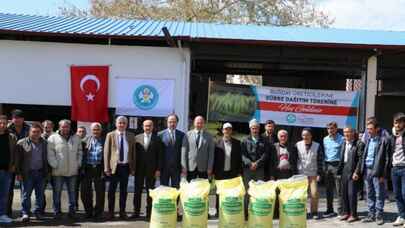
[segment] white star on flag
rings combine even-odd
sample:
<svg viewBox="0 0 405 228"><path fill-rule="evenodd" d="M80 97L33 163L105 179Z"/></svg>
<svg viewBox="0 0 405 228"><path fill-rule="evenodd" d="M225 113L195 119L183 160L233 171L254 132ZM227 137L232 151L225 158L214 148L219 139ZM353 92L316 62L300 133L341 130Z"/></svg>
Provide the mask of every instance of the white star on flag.
<svg viewBox="0 0 405 228"><path fill-rule="evenodd" d="M94 99L95 95L90 92L91 93L89 93L85 95L87 100L87 101L91 102L89 101L94 101Z"/></svg>

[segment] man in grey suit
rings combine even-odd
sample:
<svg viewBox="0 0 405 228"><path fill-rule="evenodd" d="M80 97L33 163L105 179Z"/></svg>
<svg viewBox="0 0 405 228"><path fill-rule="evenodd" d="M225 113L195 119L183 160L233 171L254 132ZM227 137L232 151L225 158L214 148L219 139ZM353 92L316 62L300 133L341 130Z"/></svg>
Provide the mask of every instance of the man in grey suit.
<svg viewBox="0 0 405 228"><path fill-rule="evenodd" d="M194 129L187 132L183 140L181 161L182 169L182 174L187 177L188 182L189 181L196 178L207 178L212 175L213 168L214 162L214 156L215 144L212 136L204 129L205 121L202 116L197 116L194 120Z"/></svg>

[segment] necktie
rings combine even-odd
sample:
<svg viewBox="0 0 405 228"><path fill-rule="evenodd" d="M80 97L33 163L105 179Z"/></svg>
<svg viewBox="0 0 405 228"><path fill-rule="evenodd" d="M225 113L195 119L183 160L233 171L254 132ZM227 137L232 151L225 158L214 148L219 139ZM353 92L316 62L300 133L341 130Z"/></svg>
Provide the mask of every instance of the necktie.
<svg viewBox="0 0 405 228"><path fill-rule="evenodd" d="M120 162L123 162L124 160L124 142L123 135L124 134L120 133L120 143L119 154L119 158Z"/></svg>
<svg viewBox="0 0 405 228"><path fill-rule="evenodd" d="M146 151L148 149L150 142L150 136L148 135L144 136L146 137L145 147L144 147Z"/></svg>
<svg viewBox="0 0 405 228"><path fill-rule="evenodd" d="M175 144L174 134L173 131L170 131L170 144L173 145Z"/></svg>
<svg viewBox="0 0 405 228"><path fill-rule="evenodd" d="M197 133L196 143L196 147L199 148L199 146L200 138L201 134L199 130Z"/></svg>

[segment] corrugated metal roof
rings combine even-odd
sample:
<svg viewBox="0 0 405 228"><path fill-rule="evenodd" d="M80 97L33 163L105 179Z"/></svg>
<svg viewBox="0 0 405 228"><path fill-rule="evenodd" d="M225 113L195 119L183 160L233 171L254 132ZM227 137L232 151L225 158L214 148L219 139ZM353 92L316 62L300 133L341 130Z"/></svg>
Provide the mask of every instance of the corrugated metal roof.
<svg viewBox="0 0 405 228"><path fill-rule="evenodd" d="M316 28L293 26L282 27L253 25L234 25L211 23L179 22L173 21L139 20L110 19L92 18L83 18L48 16L20 15L14 14L0 13L0 32L4 33L11 32L36 33L58 34L115 37L164 38L162 28L167 27L171 35L178 38L187 38L192 40L241 41L282 42L332 44L343 44L377 46L405 46L405 32L395 31L379 31L346 29L324 28Z"/></svg>

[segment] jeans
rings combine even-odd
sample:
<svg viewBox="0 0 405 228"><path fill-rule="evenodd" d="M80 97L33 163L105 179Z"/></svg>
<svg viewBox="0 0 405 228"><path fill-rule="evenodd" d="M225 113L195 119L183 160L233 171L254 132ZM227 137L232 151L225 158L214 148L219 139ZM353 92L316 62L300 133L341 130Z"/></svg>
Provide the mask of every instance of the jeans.
<svg viewBox="0 0 405 228"><path fill-rule="evenodd" d="M372 172L368 169L367 168L365 175L365 183L367 191L367 201L368 211L370 216L382 216L383 214L384 203L385 197L385 183L378 180L380 179L369 174Z"/></svg>
<svg viewBox="0 0 405 228"><path fill-rule="evenodd" d="M393 167L391 172L392 178L393 189L395 196L397 206L399 215L400 217L405 219L405 167Z"/></svg>
<svg viewBox="0 0 405 228"><path fill-rule="evenodd" d="M56 214L60 214L61 212L61 195L63 187L64 182L65 183L67 187L69 204L69 213L75 213L76 210L75 205L75 188L76 180L77 176L53 176L54 185L53 198L53 205L54 213Z"/></svg>
<svg viewBox="0 0 405 228"><path fill-rule="evenodd" d="M30 171L29 176L23 179L21 188L22 192L22 214L25 215L29 215L31 210L31 196L34 189L35 191L35 213L43 213L42 208L44 201L45 176L44 178L43 174L43 171L39 170L40 171Z"/></svg>
<svg viewBox="0 0 405 228"><path fill-rule="evenodd" d="M336 190L338 202L338 206L337 210L338 214L341 214L342 210L342 206L340 198L341 198L341 178L337 176L337 173L339 162L326 162L326 169L325 182L326 188L327 208L327 212L332 212L334 211L333 206L334 194Z"/></svg>
<svg viewBox="0 0 405 228"><path fill-rule="evenodd" d="M10 184L11 180L11 176L9 172L8 171L0 170L0 216L4 215L7 213L8 197Z"/></svg>

